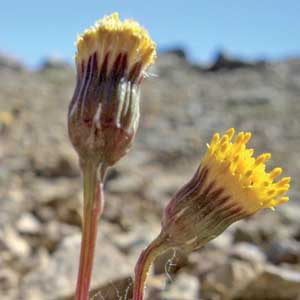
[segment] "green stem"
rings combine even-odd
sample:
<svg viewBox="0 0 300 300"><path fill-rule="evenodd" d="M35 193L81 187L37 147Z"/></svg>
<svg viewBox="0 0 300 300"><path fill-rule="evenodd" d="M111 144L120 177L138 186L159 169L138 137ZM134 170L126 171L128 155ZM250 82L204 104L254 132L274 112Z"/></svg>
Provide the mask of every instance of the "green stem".
<svg viewBox="0 0 300 300"><path fill-rule="evenodd" d="M79 268L75 298L75 300L88 300L89 296L89 292L94 256L97 233L97 229L98 221L102 213L104 201L103 192L103 184L102 175L100 182L97 178L97 165L92 161L86 161L82 163L83 181L84 201L82 227L82 236Z"/></svg>
<svg viewBox="0 0 300 300"><path fill-rule="evenodd" d="M165 236L161 233L156 239L152 241L149 245L141 254L136 264L135 269L135 275L133 295L133 300L143 300L144 296L144 289L146 280L152 263L156 257L164 252L169 248L166 242Z"/></svg>

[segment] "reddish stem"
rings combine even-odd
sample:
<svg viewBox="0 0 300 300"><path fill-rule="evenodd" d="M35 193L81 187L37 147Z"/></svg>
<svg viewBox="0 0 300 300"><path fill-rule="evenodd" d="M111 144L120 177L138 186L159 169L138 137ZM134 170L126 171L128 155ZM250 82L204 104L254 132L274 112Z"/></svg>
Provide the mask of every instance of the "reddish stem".
<svg viewBox="0 0 300 300"><path fill-rule="evenodd" d="M164 237L162 234L160 234L141 254L139 258L135 267L135 275L133 295L133 300L143 300L144 296L144 289L146 280L152 263L157 256L167 250L168 246Z"/></svg>
<svg viewBox="0 0 300 300"><path fill-rule="evenodd" d="M89 300L89 290L91 278L93 263L97 233L97 229L98 221L102 213L104 200L103 193L103 185L97 181L97 168L93 164L88 162L87 164L83 166L84 188L84 210L83 215L82 236L79 268L75 298L75 300Z"/></svg>

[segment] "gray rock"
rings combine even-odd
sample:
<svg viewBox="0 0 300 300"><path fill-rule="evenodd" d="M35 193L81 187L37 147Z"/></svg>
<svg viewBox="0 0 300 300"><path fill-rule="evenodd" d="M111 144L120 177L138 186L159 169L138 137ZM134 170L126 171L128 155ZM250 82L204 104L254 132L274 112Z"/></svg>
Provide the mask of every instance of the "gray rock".
<svg viewBox="0 0 300 300"><path fill-rule="evenodd" d="M267 250L267 256L269 261L275 264L286 263L292 264L296 264L300 263L300 242L293 240L277 240L279 241L274 241Z"/></svg>
<svg viewBox="0 0 300 300"><path fill-rule="evenodd" d="M299 210L299 204L297 203L290 203L287 205L285 205L279 208L279 210L278 210L282 219L284 223L291 224L296 224L300 225Z"/></svg>
<svg viewBox="0 0 300 300"><path fill-rule="evenodd" d="M70 147L58 147L54 153L52 150L50 150L45 147L31 154L29 158L31 163L31 167L36 175L48 178L65 177L77 177L80 175L80 171L78 163L78 159L77 155L74 150Z"/></svg>
<svg viewBox="0 0 300 300"><path fill-rule="evenodd" d="M198 300L199 298L200 286L199 280L195 277L191 275L183 273L179 273L176 277L173 282L170 282L165 291L161 292L161 298L159 299L178 300Z"/></svg>
<svg viewBox="0 0 300 300"><path fill-rule="evenodd" d="M16 224L16 228L18 229L19 233L23 234L36 235L41 234L42 229L42 225L36 217L30 213L23 213L19 219Z"/></svg>
<svg viewBox="0 0 300 300"><path fill-rule="evenodd" d="M194 252L190 254L188 258L189 262L189 265L193 266L193 273L197 276L201 278L203 278L210 272L225 264L227 262L228 258L228 254L225 252L215 249L210 249L205 247L205 248L200 251Z"/></svg>
<svg viewBox="0 0 300 300"><path fill-rule="evenodd" d="M252 264L244 261L232 260L220 266L213 270L205 276L202 282L201 295L205 299L231 299L247 286L253 279L257 277L263 267L259 264Z"/></svg>
<svg viewBox="0 0 300 300"><path fill-rule="evenodd" d="M65 60L59 57L51 56L46 58L45 58L42 63L41 69L43 70L54 69L71 69L71 65Z"/></svg>
<svg viewBox="0 0 300 300"><path fill-rule="evenodd" d="M53 252L56 248L59 243L67 237L75 234L80 232L80 230L78 227L58 222L54 220L49 222L44 226L43 230L43 234L40 239L39 243L42 245L51 252Z"/></svg>
<svg viewBox="0 0 300 300"><path fill-rule="evenodd" d="M67 238L63 242L47 263L39 268L29 273L22 279L20 289L21 299L42 300L48 300L67 299L71 298L74 292L78 268L79 253L81 236L78 234ZM98 238L97 243L97 249L95 257L93 277L91 285L94 290L100 290L110 285L113 290L114 284L122 282L127 284L133 270L133 266L129 264L127 259L106 239Z"/></svg>
<svg viewBox="0 0 300 300"><path fill-rule="evenodd" d="M16 287L18 283L18 274L10 269L1 266L0 273L0 295L1 299L10 300L17 300L18 298L18 291Z"/></svg>
<svg viewBox="0 0 300 300"><path fill-rule="evenodd" d="M245 222L238 222L233 231L229 231L200 251L189 256L186 269L202 280L233 260L243 265L254 265L248 262L252 254L236 253L232 257L230 253L235 241L253 243L266 250L274 241L288 240L292 237L300 240L299 204L295 200L299 198L300 158L299 154L300 140L299 130L300 60L296 58L269 64L262 68L237 68L233 71L205 72L195 68L179 53L165 53L159 57L156 65L150 72L159 76L147 79L143 85L141 118L139 132L132 151L115 167L119 175L114 178L117 182L121 177L132 177L134 182L129 180L119 181L119 185L113 193L106 189L106 202L103 218L109 220L107 235L119 254L133 267L140 252L158 228L162 209L175 191L187 181L199 164L202 155L206 150L205 145L215 131L223 132L230 127L254 132L250 144L257 154L270 151L274 158L269 162L268 171L278 163L292 178L291 204L284 205L274 213L268 210ZM66 124L67 107L74 91L75 72L51 61L47 68L41 72L13 71L14 67L0 67L0 111L12 113L14 120L4 131L0 129L0 236L3 237L3 228L9 226L26 245L14 250L16 244L1 250L0 256L22 279L22 287L29 276L36 273L33 291L43 290L43 285L47 287L47 280L38 279L46 276L52 283L55 275L60 281L60 275L47 274L52 270L45 268L56 259L62 242L72 231L68 225L74 225L80 228L80 214L82 202L82 186L77 157L68 140ZM42 234L32 234L36 230L33 225L22 225L27 234L17 227L21 215L29 211L42 225ZM162 274L168 257L163 257L155 263L155 272ZM102 269L95 264L96 274L99 269L103 278L101 293L106 286L108 295L113 288L104 279ZM70 269L74 271L73 264L78 263L78 257L72 257L72 251L68 249ZM120 280L125 286L122 292L128 287L128 281ZM19 282L11 281L19 291ZM141 226L141 221L149 224L148 228ZM66 275L62 272L62 284ZM42 258L37 257L36 253L41 253ZM101 221L100 228L106 226ZM288 267L298 268L296 264ZM112 282L117 285L117 279Z"/></svg>
<svg viewBox="0 0 300 300"><path fill-rule="evenodd" d="M216 56L215 60L211 67L207 70L212 71L229 70L233 70L242 68L246 68L261 67L265 65L265 61L251 62L247 61L231 56L224 52L220 51Z"/></svg>
<svg viewBox="0 0 300 300"><path fill-rule="evenodd" d="M81 189L80 185L74 186L74 182L71 181L65 178L59 178L50 180L40 179L36 179L35 184L32 188L33 193L33 197L36 202L42 204L48 204L55 203L60 201L66 205L66 202L70 202L70 199L74 199L74 195L76 196Z"/></svg>
<svg viewBox="0 0 300 300"><path fill-rule="evenodd" d="M104 233L107 239L108 239L122 252L127 255L127 258L133 266L137 260L139 255L145 247L147 247L152 240L159 234L160 228L159 224L152 224L152 225L144 223L140 223L140 225L135 227L132 231L126 232L115 231L112 226L105 226Z"/></svg>
<svg viewBox="0 0 300 300"><path fill-rule="evenodd" d="M206 247L210 247L218 249L224 251L229 250L227 249L231 248L233 240L232 231L229 229L227 229L227 230L208 243Z"/></svg>
<svg viewBox="0 0 300 300"><path fill-rule="evenodd" d="M242 260L255 263L264 263L266 259L266 257L263 251L258 247L252 244L244 242L243 242L236 244L229 253L231 257Z"/></svg>
<svg viewBox="0 0 300 300"><path fill-rule="evenodd" d="M0 69L4 68L9 69L15 71L20 71L24 70L24 65L19 61L15 58L9 55L3 54L4 53L0 53Z"/></svg>
<svg viewBox="0 0 300 300"><path fill-rule="evenodd" d="M234 233L234 242L244 242L253 243L260 246L263 245L267 245L274 240L286 239L292 236L293 232L292 228L289 227L282 224L279 215L266 211L260 215L246 221L242 221L236 224L236 229ZM269 225L272 224L272 226Z"/></svg>
<svg viewBox="0 0 300 300"><path fill-rule="evenodd" d="M8 226L1 231L0 232L0 250L7 251L14 257L18 259L21 259L29 257L31 251L30 246L23 237L18 234L14 229Z"/></svg>
<svg viewBox="0 0 300 300"><path fill-rule="evenodd" d="M287 270L273 266L268 266L246 286L241 290L239 294L234 297L234 300L275 300L294 300L300 298L300 272L293 271Z"/></svg>
<svg viewBox="0 0 300 300"><path fill-rule="evenodd" d="M159 300L163 299L174 300L188 300L199 299L200 285L199 280L195 276L181 272L175 276L165 275L150 276L147 281L147 287L145 291L145 298L148 299Z"/></svg>

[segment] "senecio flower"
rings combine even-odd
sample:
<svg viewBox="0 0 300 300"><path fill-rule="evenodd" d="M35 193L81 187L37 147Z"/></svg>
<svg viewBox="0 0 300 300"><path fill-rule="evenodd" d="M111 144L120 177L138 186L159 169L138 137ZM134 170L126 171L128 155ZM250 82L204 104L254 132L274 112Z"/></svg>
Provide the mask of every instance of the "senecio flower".
<svg viewBox="0 0 300 300"><path fill-rule="evenodd" d="M103 183L106 171L126 154L130 148L137 130L139 121L139 109L140 87L149 66L154 62L156 55L155 45L146 31L137 23L130 20L120 21L116 13L97 22L95 26L85 31L77 40L77 52L75 56L77 71L77 79L75 91L68 112L68 126L70 139L78 154L83 177L83 201L82 238L75 300L88 300L98 225L98 221L103 211L104 203Z"/></svg>
<svg viewBox="0 0 300 300"><path fill-rule="evenodd" d="M156 57L155 43L151 39L146 31L137 22L130 20L120 21L117 12L97 22L95 26L85 31L77 40L77 52L75 58L77 70L77 81L75 91L69 107L69 136L80 157L89 157L102 162L110 166L124 156L130 147L136 133L139 121L139 110L140 86L146 74L147 69L154 61Z"/></svg>
<svg viewBox="0 0 300 300"><path fill-rule="evenodd" d="M289 188L290 177L284 177L278 181L274 181L282 172L282 168L275 168L270 173L266 172L266 162L271 156L268 152L255 158L253 156L253 149L248 149L246 145L251 137L251 133L239 132L233 143L234 128L230 128L221 138L217 132L213 137L206 153L199 167L191 180L176 193L167 206L164 212L161 233L142 253L137 263L135 271L137 280L134 292L134 300L143 300L143 288L150 265L156 256L170 248L178 248L188 252L199 248L223 232L233 222L252 215L263 208L272 208L289 200L285 195Z"/></svg>
<svg viewBox="0 0 300 300"><path fill-rule="evenodd" d="M282 168L274 168L270 173L266 172L266 161L272 157L270 153L262 154L256 158L253 157L253 150L245 147L251 137L251 133L240 132L233 143L234 128L230 128L222 137L217 133L213 136L207 152L192 179L182 188L177 192L166 208L162 224L163 230L168 235L170 243L174 246L179 246L187 250L192 250L198 248L224 231L229 225L238 220L252 215L263 208L271 208L288 201L288 197L283 196L289 189L290 177L284 177L279 181L273 182L282 172Z"/></svg>

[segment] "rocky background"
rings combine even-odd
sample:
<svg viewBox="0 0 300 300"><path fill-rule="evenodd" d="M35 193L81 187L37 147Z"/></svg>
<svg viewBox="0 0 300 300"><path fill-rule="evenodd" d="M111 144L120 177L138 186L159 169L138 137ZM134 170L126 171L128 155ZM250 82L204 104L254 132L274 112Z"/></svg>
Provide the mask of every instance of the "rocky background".
<svg viewBox="0 0 300 300"><path fill-rule="evenodd" d="M256 154L270 151L274 155L268 167L282 166L293 179L289 203L274 211L267 210L250 219L239 222L202 249L189 255L172 251L157 259L148 282L147 299L191 300L300 300L300 189L300 58L274 62L243 62L220 53L212 65L205 67L189 63L180 48L161 54L143 87L141 124L136 142L131 152L109 173L105 187L106 205L101 225L93 276L93 300L128 300L131 296L134 264L140 251L159 231L162 210L174 192L192 176L211 136L216 131L223 133L230 127L253 132L253 138L249 146L256 148ZM81 179L76 156L68 140L66 126L67 107L73 92L75 75L71 66L59 60L47 59L39 70L31 71L14 59L1 55L0 61L0 300L65 300L72 299L76 278L80 239L80 219L82 192Z"/></svg>

